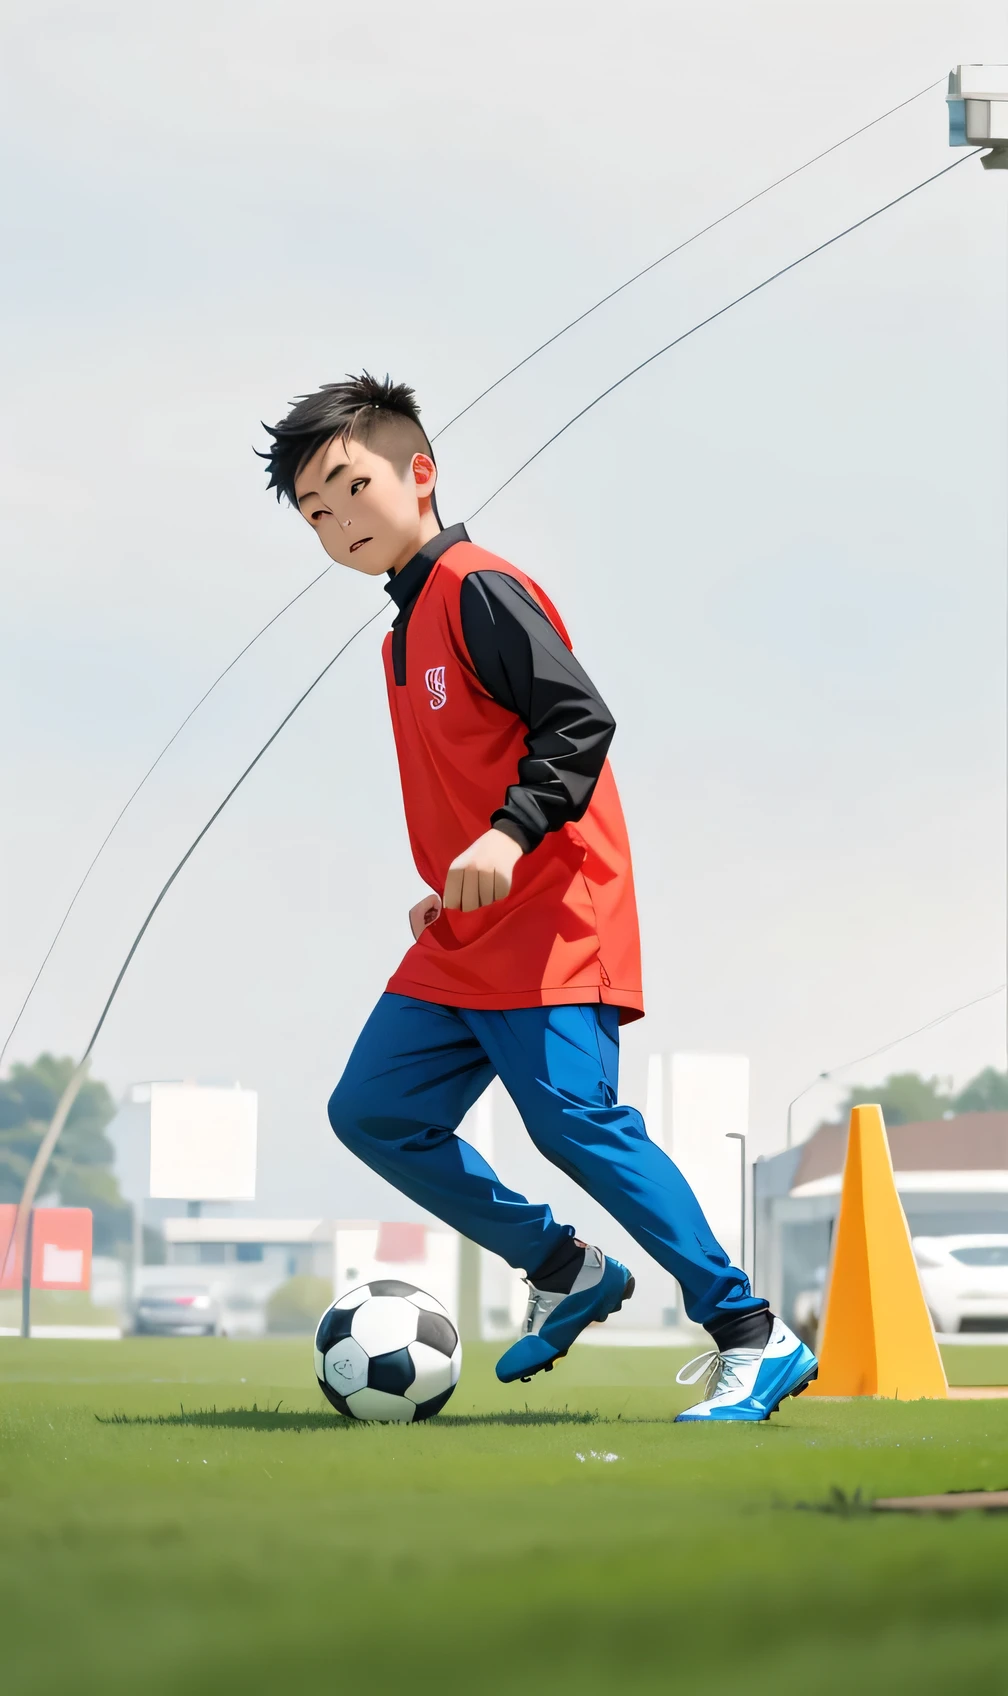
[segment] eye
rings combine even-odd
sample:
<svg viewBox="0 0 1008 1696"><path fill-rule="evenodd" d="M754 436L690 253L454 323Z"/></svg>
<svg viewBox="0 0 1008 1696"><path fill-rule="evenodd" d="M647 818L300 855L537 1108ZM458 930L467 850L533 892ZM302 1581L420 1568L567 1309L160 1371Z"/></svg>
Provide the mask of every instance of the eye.
<svg viewBox="0 0 1008 1696"><path fill-rule="evenodd" d="M356 495L357 492L368 485L370 479L365 477L354 479L350 486L350 490L351 496Z"/></svg>

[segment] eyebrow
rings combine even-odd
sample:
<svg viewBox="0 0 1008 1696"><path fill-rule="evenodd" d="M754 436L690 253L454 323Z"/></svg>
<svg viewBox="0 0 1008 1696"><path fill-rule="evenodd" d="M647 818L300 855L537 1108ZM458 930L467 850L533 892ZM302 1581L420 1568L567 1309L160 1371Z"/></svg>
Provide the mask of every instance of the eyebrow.
<svg viewBox="0 0 1008 1696"><path fill-rule="evenodd" d="M324 480L324 487L331 483L340 473L348 468L349 462L345 461L336 465ZM305 500L321 498L316 490L306 491L296 498L299 508Z"/></svg>

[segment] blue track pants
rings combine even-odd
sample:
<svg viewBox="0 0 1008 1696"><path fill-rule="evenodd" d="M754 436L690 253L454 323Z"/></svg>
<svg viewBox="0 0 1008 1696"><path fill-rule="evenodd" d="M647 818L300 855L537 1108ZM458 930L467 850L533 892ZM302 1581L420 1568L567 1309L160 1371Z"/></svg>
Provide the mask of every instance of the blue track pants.
<svg viewBox="0 0 1008 1696"><path fill-rule="evenodd" d="M475 1148L456 1135L456 1127L496 1074L510 1094L536 1147L604 1207L680 1284L688 1317L700 1324L765 1307L716 1241L692 1190L674 1163L649 1139L640 1113L617 1102L619 1041L617 1008L588 1004L485 1011L452 1008L386 992L369 1018L329 1103L329 1119L339 1139L369 1167L426 1210L515 1267L533 1272L574 1229L556 1222L547 1204L533 1204L506 1187Z"/></svg>

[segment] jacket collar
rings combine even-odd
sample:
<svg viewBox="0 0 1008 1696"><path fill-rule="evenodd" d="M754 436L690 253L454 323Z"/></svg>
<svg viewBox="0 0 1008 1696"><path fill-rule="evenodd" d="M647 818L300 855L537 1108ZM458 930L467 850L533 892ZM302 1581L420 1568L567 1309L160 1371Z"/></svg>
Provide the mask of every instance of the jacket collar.
<svg viewBox="0 0 1008 1696"><path fill-rule="evenodd" d="M469 540L464 524L460 523L446 528L422 546L400 571L390 574L390 579L385 586L386 591L402 613L418 596L438 559L455 544Z"/></svg>

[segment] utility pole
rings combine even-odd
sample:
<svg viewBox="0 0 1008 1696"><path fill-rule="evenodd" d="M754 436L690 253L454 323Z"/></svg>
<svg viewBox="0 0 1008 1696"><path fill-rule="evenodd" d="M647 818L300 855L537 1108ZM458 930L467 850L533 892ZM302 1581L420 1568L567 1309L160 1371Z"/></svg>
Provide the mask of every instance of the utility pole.
<svg viewBox="0 0 1008 1696"><path fill-rule="evenodd" d="M958 65L949 75L947 101L949 117L949 145L988 148L981 160L984 169L1008 171L1008 65ZM1005 958L1008 966L1008 515L1006 511L1006 696L1005 700L1006 860L1004 881L1006 901ZM1008 335L1008 246L1006 242L1006 339ZM1008 1064L1008 1007L1006 1003L1006 1068Z"/></svg>
<svg viewBox="0 0 1008 1696"><path fill-rule="evenodd" d="M30 1208L27 1215L22 1254L22 1291L21 1338L31 1338L31 1295L34 1225L35 1214L34 1208Z"/></svg>

